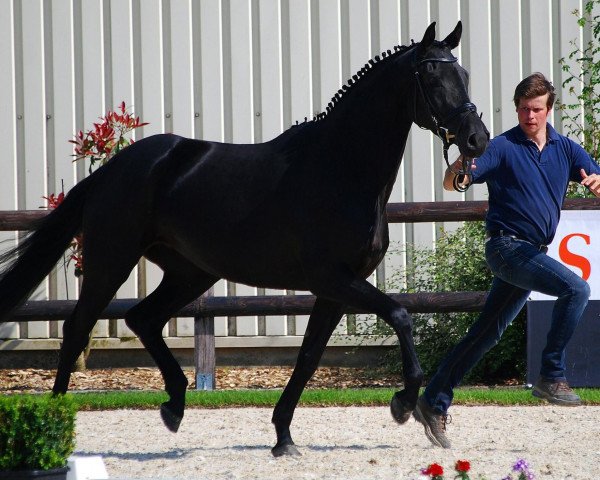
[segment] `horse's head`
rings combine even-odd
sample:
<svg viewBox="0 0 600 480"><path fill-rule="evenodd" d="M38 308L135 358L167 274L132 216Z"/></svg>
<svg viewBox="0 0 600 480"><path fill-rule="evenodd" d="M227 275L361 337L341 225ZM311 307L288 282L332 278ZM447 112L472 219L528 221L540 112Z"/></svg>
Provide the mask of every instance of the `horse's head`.
<svg viewBox="0 0 600 480"><path fill-rule="evenodd" d="M441 42L435 40L435 22L428 27L421 41L414 48L413 65L415 89L414 122L422 128L429 129L441 138L444 145L444 153L446 157L449 146L454 143L465 157L478 157L485 151L489 140L489 133L474 105L470 101L468 93L468 73L458 62L456 57L450 51L459 45L463 25L459 21L454 30Z"/></svg>

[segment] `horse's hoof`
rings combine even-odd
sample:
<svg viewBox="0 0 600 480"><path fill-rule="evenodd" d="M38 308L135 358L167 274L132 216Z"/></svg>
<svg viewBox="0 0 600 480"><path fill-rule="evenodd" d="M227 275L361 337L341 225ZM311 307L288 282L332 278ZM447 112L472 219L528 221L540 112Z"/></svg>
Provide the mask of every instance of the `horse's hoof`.
<svg viewBox="0 0 600 480"><path fill-rule="evenodd" d="M170 431L175 433L178 431L180 424L182 420L182 417L173 413L164 402L160 408L161 417L165 425Z"/></svg>
<svg viewBox="0 0 600 480"><path fill-rule="evenodd" d="M410 419L412 412L414 408L412 407L402 399L401 395L397 391L392 398L390 405L391 414L395 421L399 424L404 424Z"/></svg>
<svg viewBox="0 0 600 480"><path fill-rule="evenodd" d="M287 444L277 445L271 450L274 457L289 456L300 456L302 455L293 443L291 444Z"/></svg>

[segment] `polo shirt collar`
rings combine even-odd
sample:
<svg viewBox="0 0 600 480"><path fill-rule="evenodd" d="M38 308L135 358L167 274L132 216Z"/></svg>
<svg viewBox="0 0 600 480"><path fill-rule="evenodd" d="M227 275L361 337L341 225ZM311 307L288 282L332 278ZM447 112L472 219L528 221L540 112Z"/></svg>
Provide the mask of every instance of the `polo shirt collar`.
<svg viewBox="0 0 600 480"><path fill-rule="evenodd" d="M546 123L547 131L547 143L554 142L559 140L559 135L549 122ZM528 139L523 131L518 124L515 129L515 135L518 141L524 143L528 141Z"/></svg>
<svg viewBox="0 0 600 480"><path fill-rule="evenodd" d="M548 122L547 125L547 130L548 136L547 134L548 141L554 142L558 140L559 140L559 135L553 127Z"/></svg>

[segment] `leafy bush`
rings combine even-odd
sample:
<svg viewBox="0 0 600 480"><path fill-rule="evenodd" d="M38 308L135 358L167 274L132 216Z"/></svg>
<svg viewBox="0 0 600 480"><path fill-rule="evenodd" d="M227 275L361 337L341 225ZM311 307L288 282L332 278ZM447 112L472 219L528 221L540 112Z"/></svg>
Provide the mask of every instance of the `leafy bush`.
<svg viewBox="0 0 600 480"><path fill-rule="evenodd" d="M463 226L452 232L443 231L440 238L433 247L408 248L407 255L411 262L405 270L395 272L388 284L388 289L410 293L428 291L485 291L489 290L493 276L486 264L484 251L485 229L483 222L466 222ZM453 312L434 314L413 314L414 334L417 352L426 377L431 377L445 356L463 337L472 323L476 320L478 313ZM526 315L524 309L504 334L501 340L474 368L464 380L470 382L496 382L518 377L524 377L526 366ZM396 369L399 356L395 353L386 357L385 364ZM392 332L385 330L388 335Z"/></svg>
<svg viewBox="0 0 600 480"><path fill-rule="evenodd" d="M595 159L600 158L600 51L599 47L600 39L600 15L596 15L598 0L590 0L584 3L583 11L577 9L572 12L576 17L579 27L588 27L592 36L580 46L579 40L575 39L569 42L573 49L568 56L559 59L559 63L566 77L562 85L575 98L572 103L557 102L568 134L581 141L582 146Z"/></svg>
<svg viewBox="0 0 600 480"><path fill-rule="evenodd" d="M49 395L37 396L28 396L17 395L0 397L0 471L31 469L29 470L46 470L65 467L75 445L75 427L76 407L70 397L62 395L53 397Z"/></svg>
<svg viewBox="0 0 600 480"><path fill-rule="evenodd" d="M577 38L569 42L573 49L567 57L563 57L558 60L566 79L562 83L563 88L567 88L573 103L565 103L560 98L557 103L567 135L580 143L596 162L600 162L600 17L597 13L600 0L587 0L583 6L583 10L575 9L572 13L576 16L579 27L588 28L591 34L590 38L580 43ZM594 197L587 189L577 183L570 183L567 196L573 198Z"/></svg>

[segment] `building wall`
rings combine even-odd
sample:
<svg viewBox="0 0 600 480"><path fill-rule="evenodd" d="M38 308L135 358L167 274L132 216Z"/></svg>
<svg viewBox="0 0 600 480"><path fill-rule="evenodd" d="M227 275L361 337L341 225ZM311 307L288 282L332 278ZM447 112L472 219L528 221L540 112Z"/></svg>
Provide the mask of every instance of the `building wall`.
<svg viewBox="0 0 600 480"><path fill-rule="evenodd" d="M369 59L395 45L419 41L430 22L437 21L438 38L444 38L460 19L463 23L463 38L457 54L463 66L471 72L470 94L493 135L516 124L512 95L518 80L534 71L543 71L559 88L561 99L568 96L560 87L564 76L557 62L574 48L569 41L581 42L589 32L581 32L571 11L582 8L582 0L130 0L0 0L0 171L0 210L37 209L46 204L42 196L68 190L87 173L87 166L71 162L73 133L91 128L93 122L122 101L149 125L135 132L137 139L163 131L215 141L249 143L271 139L294 123L324 110L332 95ZM485 187L474 187L465 194L443 192L441 184L444 168L441 142L430 133L414 127L409 139L391 202L486 199ZM303 335L306 317L282 317L216 319L216 335L230 338L259 336L266 343L289 342L288 336ZM0 338L60 338L60 321L0 325ZM161 273L151 264L139 266L117 293L120 298L143 296L158 284ZM78 285L70 267L66 273L61 267L36 292L34 298L76 298ZM431 244L439 232L440 224L391 225L393 246L408 243ZM96 337L132 337L123 322L102 320L95 329ZM173 319L165 329L165 336L184 337L194 334L191 319ZM213 294L257 295L264 291L220 281ZM383 284L386 272L404 265L403 254L390 254L372 281ZM338 327L341 334L353 330L354 318ZM1 240L16 241L16 234L0 232ZM560 117L555 124L561 130Z"/></svg>

